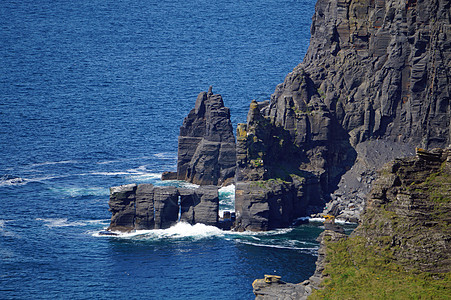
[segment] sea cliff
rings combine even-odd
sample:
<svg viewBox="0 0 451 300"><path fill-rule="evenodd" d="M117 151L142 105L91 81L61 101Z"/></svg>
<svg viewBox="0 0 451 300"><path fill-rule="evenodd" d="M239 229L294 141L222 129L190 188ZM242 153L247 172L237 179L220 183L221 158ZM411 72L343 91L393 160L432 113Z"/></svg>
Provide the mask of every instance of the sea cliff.
<svg viewBox="0 0 451 300"><path fill-rule="evenodd" d="M377 176L376 170L392 159L413 154L415 148L447 147L450 143L450 76L451 51L450 2L442 0L427 1L373 0L318 0L312 20L310 45L304 60L287 75L284 82L277 86L269 102L251 103L247 123L238 125L237 136L237 194L244 197L237 197L237 221L244 228L256 227L256 223L268 224L281 225L272 218L262 203L269 203L269 211L286 211L297 207L288 219L292 221L299 215L324 211L349 220L357 220L363 210L365 196ZM266 196L257 204L246 191L252 182L258 182L261 187L270 179L285 181L295 199L271 207L272 187L263 191ZM253 215L241 213L239 207L255 207Z"/></svg>
<svg viewBox="0 0 451 300"><path fill-rule="evenodd" d="M309 280L300 284L268 283L257 279L253 286L256 299L270 299L270 295L275 295L275 299L304 299L311 294L313 299L379 299L394 298L413 299L417 298L434 299L447 299L450 295L449 291L451 264L451 255L450 246L451 236L449 212L451 208L451 149L436 149L431 152L421 152L415 157L397 159L385 165L380 171L380 175L367 199L367 204L359 225L350 237L327 229L320 237L321 245L315 273Z"/></svg>
<svg viewBox="0 0 451 300"><path fill-rule="evenodd" d="M244 182L265 181L282 175L287 182L295 174L309 179L310 184L299 185L299 192L309 186L316 203L324 203L324 212L349 221L361 221L352 238L348 239L333 231L327 231L322 235L317 270L310 280L300 284L272 284L258 279L254 284L254 292L258 299L302 299L321 286L326 288L313 297L325 296L330 298L449 297L449 245L450 237L448 212L450 199L449 150L435 150L437 155L396 160L378 172L383 165L397 158L413 155L415 147L430 149L436 147L447 148L450 144L450 81L451 49L450 2L441 0L426 1L368 0L318 0L312 20L310 45L303 61L277 87L269 102L251 105L249 115L258 117L258 123L251 117L240 127L253 135L242 153L249 155L240 168L254 177L241 177ZM352 281L359 276L367 277L364 281ZM241 146L239 125L237 148ZM306 213L313 213L316 207L311 207ZM237 163L237 175L241 171Z"/></svg>

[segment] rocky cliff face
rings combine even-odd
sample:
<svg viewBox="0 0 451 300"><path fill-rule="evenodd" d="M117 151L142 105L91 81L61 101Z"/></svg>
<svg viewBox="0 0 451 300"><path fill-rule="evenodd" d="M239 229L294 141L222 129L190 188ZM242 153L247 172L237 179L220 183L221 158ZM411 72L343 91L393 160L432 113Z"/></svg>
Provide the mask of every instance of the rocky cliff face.
<svg viewBox="0 0 451 300"><path fill-rule="evenodd" d="M361 166L369 163L365 154L373 150L385 150L392 152L381 156L380 163L368 172L373 172L389 159L410 154L416 145L426 148L448 146L450 142L450 109L451 49L450 2L445 0L420 1L412 0L318 0L312 21L310 46L303 62L296 67L276 89L269 103L252 103L247 122L238 126L237 139L237 181L242 183L279 178L293 184L297 190L308 189L310 196L305 198L299 207L310 207L310 213L321 203L339 199L337 203L330 202L327 208L336 207L333 213L358 216L362 209L364 194L370 189L367 185L376 179L372 174L359 174L364 179L351 192L340 179L354 164L358 156ZM245 224L261 217L262 212L243 219ZM238 198L238 203L246 207L250 205L250 200ZM303 185L294 183L293 175L303 178ZM329 194L338 188L343 189L338 196ZM369 141L382 142L373 149ZM306 213L298 210L294 215Z"/></svg>
<svg viewBox="0 0 451 300"><path fill-rule="evenodd" d="M235 139L231 122L229 109L225 107L221 95L211 93L213 92L211 86L208 92L201 92L198 96L194 107L185 119L180 129L178 145L177 179L184 180L201 185L221 185L233 179L235 172L236 153L235 146Z"/></svg>
<svg viewBox="0 0 451 300"><path fill-rule="evenodd" d="M218 188L215 186L205 186L194 189L185 189L168 186L162 187L157 187L150 184L130 184L110 188L110 199L109 204L112 215L111 222L108 230L121 231L160 229L169 228L177 222L181 220L190 224L202 223L207 225L218 226L218 217L219 207Z"/></svg>
<svg viewBox="0 0 451 300"><path fill-rule="evenodd" d="M394 255L394 259L404 266L427 272L440 273L451 271L451 252L450 248L451 236L451 218L448 214L451 210L451 147L445 150L437 149L428 154L420 154L416 157L396 160L382 168L380 178L376 181L367 201L367 207L360 224L354 235L365 237L368 243L391 248Z"/></svg>
<svg viewBox="0 0 451 300"><path fill-rule="evenodd" d="M353 145L368 139L388 137L392 140L407 142L427 148L448 146L450 142L450 71L451 51L450 2L445 0L418 1L384 0L334 1L318 0L313 18L311 44L303 63L288 77L281 88L282 94L298 75L304 73L306 80L313 80L315 93L335 116L340 124L350 134L350 140Z"/></svg>
<svg viewBox="0 0 451 300"><path fill-rule="evenodd" d="M449 273L451 269L451 253L450 248L451 236L449 212L451 208L451 148L443 150L438 148L427 153L420 151L417 157L398 159L385 165L368 196L367 204L359 225L350 237L327 229L318 237L321 242L319 250L316 270L310 279L298 284L279 282L270 282L260 279L254 280L253 289L257 299L306 299L311 295L316 299L364 299L378 297L385 298L381 291L381 287L388 288L387 298L397 298L396 294L408 298L428 297L433 298L447 298L443 292L449 284ZM419 271L428 273L423 276Z"/></svg>

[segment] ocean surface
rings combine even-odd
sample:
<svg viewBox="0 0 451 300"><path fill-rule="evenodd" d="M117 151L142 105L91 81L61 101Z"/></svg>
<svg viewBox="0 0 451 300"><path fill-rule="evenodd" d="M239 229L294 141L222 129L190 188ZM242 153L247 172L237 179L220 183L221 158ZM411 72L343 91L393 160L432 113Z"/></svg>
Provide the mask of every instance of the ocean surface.
<svg viewBox="0 0 451 300"><path fill-rule="evenodd" d="M215 93L222 94L225 104L231 109L233 125L245 121L250 100L268 100L278 83L301 61L308 47L315 0L217 1L171 1L95 0L85 1L1 0L0 5L0 299L253 299L251 283L265 274L282 275L285 281L301 282L313 274L318 245L315 239L323 229L320 222L293 228L262 233L232 233L199 224L192 226L181 223L170 229L138 232L115 237L98 235L109 223L108 199L110 186L132 183L190 185L183 182L160 182L161 172L176 170L178 132L183 119L194 105L197 94L212 85ZM221 209L233 209L234 191L233 186L220 189Z"/></svg>

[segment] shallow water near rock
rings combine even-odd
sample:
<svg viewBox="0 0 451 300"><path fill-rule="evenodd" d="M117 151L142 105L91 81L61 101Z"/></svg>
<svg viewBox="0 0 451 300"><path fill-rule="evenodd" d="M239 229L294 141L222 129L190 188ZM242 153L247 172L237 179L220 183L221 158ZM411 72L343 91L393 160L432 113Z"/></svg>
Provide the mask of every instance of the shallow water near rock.
<svg viewBox="0 0 451 300"><path fill-rule="evenodd" d="M202 225L178 224L173 228L112 236L98 235L109 225L108 199L110 186L132 183L150 183L161 185L194 186L180 181L160 182L162 171L174 171L176 167L178 129L194 104L197 94L213 84L213 92L222 94L226 106L231 108L233 126L245 121L250 100L268 100L278 83L300 62L308 46L310 27L315 1L233 1L223 5L208 1L139 2L131 1L6 1L0 3L0 62L2 66L0 76L0 299L70 298L75 299L97 298L166 299L253 299L251 281L269 273L281 275L285 281L298 282L305 280L313 273L317 247L315 239L323 229L320 223L264 233L233 233ZM233 209L233 187L220 189L221 211Z"/></svg>

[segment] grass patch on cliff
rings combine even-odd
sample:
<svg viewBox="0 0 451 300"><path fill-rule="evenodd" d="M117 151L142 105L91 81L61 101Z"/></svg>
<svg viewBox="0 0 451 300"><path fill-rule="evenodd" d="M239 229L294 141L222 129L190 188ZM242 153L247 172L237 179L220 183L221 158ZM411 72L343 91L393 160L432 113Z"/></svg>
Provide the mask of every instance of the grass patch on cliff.
<svg viewBox="0 0 451 300"><path fill-rule="evenodd" d="M328 243L326 267L323 274L328 276L323 283L324 289L315 291L308 299L451 299L451 277L450 273L442 274L436 274L407 271L400 265L392 261L392 252L373 246L367 246L364 237L353 237L348 239L333 243Z"/></svg>

